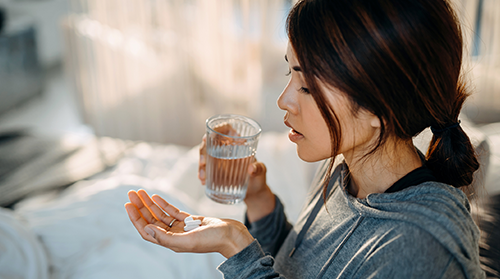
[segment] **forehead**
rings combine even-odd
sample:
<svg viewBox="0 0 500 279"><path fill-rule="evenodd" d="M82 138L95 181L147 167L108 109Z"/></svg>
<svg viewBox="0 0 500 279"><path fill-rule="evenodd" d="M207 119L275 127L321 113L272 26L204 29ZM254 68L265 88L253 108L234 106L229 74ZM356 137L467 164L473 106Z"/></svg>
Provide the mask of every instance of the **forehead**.
<svg viewBox="0 0 500 279"><path fill-rule="evenodd" d="M287 44L286 57L289 63L298 64L297 58L294 50L290 43Z"/></svg>

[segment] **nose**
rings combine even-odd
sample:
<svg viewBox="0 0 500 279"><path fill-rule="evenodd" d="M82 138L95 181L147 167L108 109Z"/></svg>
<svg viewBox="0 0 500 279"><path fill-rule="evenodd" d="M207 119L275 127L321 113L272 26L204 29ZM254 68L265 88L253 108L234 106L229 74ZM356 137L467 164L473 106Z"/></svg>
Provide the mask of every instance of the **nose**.
<svg viewBox="0 0 500 279"><path fill-rule="evenodd" d="M291 79L280 95L277 100L277 104L280 109L283 110L290 112L288 113L296 114L298 111L298 103L296 98L297 98L296 94L294 94L294 90L291 85Z"/></svg>

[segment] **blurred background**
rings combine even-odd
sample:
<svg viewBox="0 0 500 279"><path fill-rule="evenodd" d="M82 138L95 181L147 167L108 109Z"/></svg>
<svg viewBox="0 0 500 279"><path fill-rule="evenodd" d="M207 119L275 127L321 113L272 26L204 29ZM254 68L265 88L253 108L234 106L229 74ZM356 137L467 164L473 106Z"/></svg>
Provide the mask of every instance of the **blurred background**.
<svg viewBox="0 0 500 279"><path fill-rule="evenodd" d="M287 66L283 58L286 48L285 18L294 0L37 0L0 0L2 29L0 39L0 134L20 129L27 129L40 134L57 135L67 133L84 133L123 139L192 146L199 143L204 131L205 119L213 114L236 113L252 117L261 123L264 131L284 131L283 114L276 106L276 100L287 82ZM473 93L463 112L478 125L500 121L500 0L453 0L463 24L466 43L466 70Z"/></svg>
<svg viewBox="0 0 500 279"><path fill-rule="evenodd" d="M276 105L276 100L286 83L287 66L283 58L286 48L285 17L292 4L289 0L260 1L148 0L95 0L73 1L69 0L19 1L3 1L4 25L1 39L0 76L3 80L0 90L0 130L27 127L41 133L87 132L102 136L193 146L201 141L206 117L219 113L237 113L253 117L261 123L265 131L284 130L282 114Z"/></svg>

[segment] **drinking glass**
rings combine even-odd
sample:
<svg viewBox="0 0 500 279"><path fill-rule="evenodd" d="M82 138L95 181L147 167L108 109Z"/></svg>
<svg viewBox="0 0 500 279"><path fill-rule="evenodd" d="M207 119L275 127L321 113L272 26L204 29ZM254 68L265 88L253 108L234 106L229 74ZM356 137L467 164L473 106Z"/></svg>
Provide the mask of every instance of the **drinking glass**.
<svg viewBox="0 0 500 279"><path fill-rule="evenodd" d="M211 116L206 122L206 148L207 152L206 169L206 195L216 202L227 204L234 204L242 201L245 197L249 180L248 167L254 160L257 146L261 131L260 125L254 120L244 116L232 114L226 114Z"/></svg>

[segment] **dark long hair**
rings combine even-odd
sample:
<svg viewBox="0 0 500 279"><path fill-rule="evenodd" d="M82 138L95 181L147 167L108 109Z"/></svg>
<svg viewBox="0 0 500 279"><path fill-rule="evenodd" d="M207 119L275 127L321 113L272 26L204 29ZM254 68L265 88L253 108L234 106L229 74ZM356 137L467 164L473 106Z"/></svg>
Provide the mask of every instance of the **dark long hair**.
<svg viewBox="0 0 500 279"><path fill-rule="evenodd" d="M340 90L350 99L354 111L360 108L368 110L380 119L381 131L377 143L369 154L373 154L391 135L404 140L411 139L430 125L439 130L458 122L459 113L468 94L461 78L462 52L463 45L460 26L454 12L446 0L301 0L292 9L287 18L287 31L291 45L295 51L308 87L330 130L332 157L338 155L341 136L339 120L319 88L318 80ZM467 186L472 183L473 175L479 166L472 144L459 125L433 137L426 155L427 165L433 172L438 181L457 187ZM329 169L333 167L333 159Z"/></svg>

